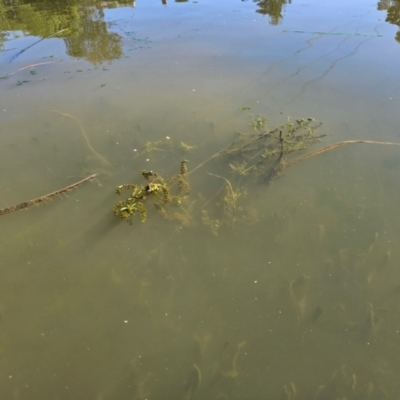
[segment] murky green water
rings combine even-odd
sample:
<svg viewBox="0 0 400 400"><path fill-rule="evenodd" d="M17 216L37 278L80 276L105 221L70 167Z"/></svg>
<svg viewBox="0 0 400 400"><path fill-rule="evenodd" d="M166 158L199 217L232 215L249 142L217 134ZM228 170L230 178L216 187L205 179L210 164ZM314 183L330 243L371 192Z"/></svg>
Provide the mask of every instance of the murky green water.
<svg viewBox="0 0 400 400"><path fill-rule="evenodd" d="M23 1L0 2L0 183L0 209L48 194L96 173L96 179L38 206L0 216L0 386L3 399L185 400L202 399L277 399L282 400L399 399L400 293L400 148L394 145L355 144L339 147L291 166L269 184L233 174L234 161L211 157L238 137L236 132L253 133L250 116L266 115L270 129L296 118L312 117L323 123L317 133L325 136L308 151L346 140L400 142L399 124L400 92L398 73L400 69L399 0L374 2L260 1L128 2L73 1ZM113 215L112 208L120 199L114 189L122 183L144 184L140 170L154 170L166 178L178 173L181 160L188 159L190 194L179 208L180 219L164 220L154 207L148 206L148 220L142 224L136 215L131 226ZM235 192L248 190L235 204L235 221L223 219L223 197L230 194L226 181L207 172L227 179ZM204 222L204 210L222 225L215 236ZM143 153L147 142L161 141L173 144ZM179 143L195 147L187 154Z"/></svg>

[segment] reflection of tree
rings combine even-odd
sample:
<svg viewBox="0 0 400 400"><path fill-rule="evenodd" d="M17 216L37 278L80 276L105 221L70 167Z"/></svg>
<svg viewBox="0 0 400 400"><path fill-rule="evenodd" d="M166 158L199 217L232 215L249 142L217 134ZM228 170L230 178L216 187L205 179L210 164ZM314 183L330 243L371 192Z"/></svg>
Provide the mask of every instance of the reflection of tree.
<svg viewBox="0 0 400 400"><path fill-rule="evenodd" d="M388 22L396 25L400 28L400 0L382 0L378 2L378 10L387 10L387 15L386 22ZM399 43L400 41L400 29L396 34L395 38Z"/></svg>
<svg viewBox="0 0 400 400"><path fill-rule="evenodd" d="M14 36L18 36L21 32L26 35L30 35L43 38L48 37L65 28L69 28L68 35L73 35L78 27L79 21L79 16L77 12L77 7L71 2L65 5L65 1L41 2L37 5L25 0L15 1L10 0L4 6L4 1L0 3L0 31L14 32Z"/></svg>
<svg viewBox="0 0 400 400"><path fill-rule="evenodd" d="M291 0L253 0L259 8L255 11L261 14L270 16L270 22L273 26L279 24L281 18L283 18L282 11L284 5L291 3Z"/></svg>
<svg viewBox="0 0 400 400"><path fill-rule="evenodd" d="M108 32L106 23L104 21L104 8L113 8L125 5L132 5L132 0L107 1L95 0L44 0L37 2L30 0L0 0L0 32L8 32L15 36L21 33L43 38L50 37L59 37L65 40L68 54L74 57L82 57L95 64L111 60L122 55L122 49L119 36L113 33ZM0 36L0 49L5 39L5 33Z"/></svg>
<svg viewBox="0 0 400 400"><path fill-rule="evenodd" d="M81 21L78 35L65 38L68 54L73 57L82 57L94 64L99 64L106 60L111 60L121 56L122 52L120 38L117 34L108 32L106 23L103 21L104 15L103 10L92 7L85 7L80 14Z"/></svg>

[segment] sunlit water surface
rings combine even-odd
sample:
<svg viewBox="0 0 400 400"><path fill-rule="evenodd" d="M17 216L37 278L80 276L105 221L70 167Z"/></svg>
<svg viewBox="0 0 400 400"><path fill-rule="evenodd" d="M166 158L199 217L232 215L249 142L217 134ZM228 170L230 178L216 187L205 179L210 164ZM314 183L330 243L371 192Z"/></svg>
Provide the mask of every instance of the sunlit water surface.
<svg viewBox="0 0 400 400"><path fill-rule="evenodd" d="M326 136L313 149L344 140L400 141L399 124L400 94L400 44L395 39L397 27L385 21L387 11L373 2L263 1L201 1L191 2L138 1L136 5L87 1L1 5L0 130L1 209L50 193L96 173L96 179L36 207L0 216L0 397L6 399L182 400L267 399L399 399L400 305L400 148L394 145L357 144L340 147L294 165L268 184L235 177L229 165L216 157L202 164L237 137L236 131L251 132L250 116L266 115L270 129L296 118L312 117L324 123L317 132ZM165 220L150 206L145 224L136 215L131 225L114 216L111 209L120 199L114 189L122 183L144 184L140 170L154 170L166 178L178 173L182 159L188 159L190 193L185 220ZM226 184L224 176L235 190L247 189L247 197L237 200L237 222L220 227L216 236L203 222L204 210L223 221L221 203ZM171 141L172 147L143 152L146 142ZM180 143L195 147L187 154ZM246 212L247 217L239 222L239 212ZM390 2L395 11L399 2Z"/></svg>

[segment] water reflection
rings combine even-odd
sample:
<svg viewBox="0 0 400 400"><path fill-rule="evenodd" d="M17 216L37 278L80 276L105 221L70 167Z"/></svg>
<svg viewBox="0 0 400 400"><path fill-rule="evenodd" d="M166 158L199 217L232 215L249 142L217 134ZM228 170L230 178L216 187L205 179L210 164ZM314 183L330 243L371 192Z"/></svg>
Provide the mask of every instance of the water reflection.
<svg viewBox="0 0 400 400"><path fill-rule="evenodd" d="M67 54L74 57L82 57L96 65L122 56L122 48L120 38L116 33L108 32L106 23L104 21L104 12L102 7L91 6L82 8L80 13L78 34L70 37L66 37L65 41L67 48Z"/></svg>
<svg viewBox="0 0 400 400"><path fill-rule="evenodd" d="M291 0L252 0L257 4L258 8L256 12L261 14L270 16L270 23L273 25L277 25L283 17L282 13L284 5L291 4Z"/></svg>
<svg viewBox="0 0 400 400"><path fill-rule="evenodd" d="M22 33L26 36L36 36L43 39L53 37L63 38L66 44L66 53L72 57L86 59L95 65L121 57L123 53L120 35L109 31L109 27L104 20L104 10L119 7L136 6L135 1L128 0L112 1L88 0L59 0L55 1L45 0L34 2L27 0L17 1L0 2L0 50L4 50L4 44L8 38L18 38ZM253 0L257 7L256 12L260 14L269 16L270 24L277 25L282 21L284 7L288 4L292 4L291 0ZM400 0L380 0L377 5L378 10L387 10L386 22L400 26ZM400 29L395 36L396 41L400 42ZM14 61L23 51L15 55L10 61ZM187 0L175 0L175 3L187 2ZM167 5L167 0L161 0L161 4Z"/></svg>
<svg viewBox="0 0 400 400"><path fill-rule="evenodd" d="M397 25L400 29L400 1L398 0L383 0L379 1L377 6L378 10L385 10L387 11L387 15L386 22ZM395 37L396 41L400 42L400 30L396 33Z"/></svg>
<svg viewBox="0 0 400 400"><path fill-rule="evenodd" d="M108 27L104 19L104 10L113 8L131 6L135 7L136 2L129 0L111 1L89 0L61 0L53 1L47 0L37 1L27 0L17 1L0 2L0 50L4 50L4 44L8 37L18 38L21 32L26 36L36 36L43 39L53 37L63 38L67 46L66 53L72 57L83 58L94 64L99 64L122 56L122 47L119 35L108 31ZM283 17L283 8L286 4L290 4L292 0L253 0L257 5L256 12L265 15L269 15L271 25L278 25ZM15 55L10 61L14 61L23 51ZM176 3L187 2L187 0L175 0ZM167 5L167 0L161 0L161 4Z"/></svg>
<svg viewBox="0 0 400 400"><path fill-rule="evenodd" d="M85 58L93 64L97 64L114 59L122 55L122 48L120 37L116 34L108 31L108 27L104 19L104 9L132 5L131 1L127 0L103 2L98 0L66 0L33 2L28 0L0 3L0 49L4 48L4 43L7 37L6 31L14 38L18 38L21 32L26 36L34 36L42 38L63 38L67 47L66 51L69 56ZM14 61L25 50L23 50L13 56L10 62Z"/></svg>

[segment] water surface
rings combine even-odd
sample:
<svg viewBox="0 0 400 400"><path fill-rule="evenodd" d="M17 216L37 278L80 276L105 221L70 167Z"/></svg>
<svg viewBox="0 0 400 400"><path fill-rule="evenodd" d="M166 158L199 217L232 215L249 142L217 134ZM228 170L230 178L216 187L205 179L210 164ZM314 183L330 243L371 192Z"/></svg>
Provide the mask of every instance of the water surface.
<svg viewBox="0 0 400 400"><path fill-rule="evenodd" d="M0 253L0 383L4 398L13 399L285 399L397 399L399 395L400 279L398 268L400 231L399 190L400 149L393 145L356 144L337 148L294 165L268 184L234 176L228 162L215 158L203 163L238 137L237 131L252 133L251 116L265 115L271 129L288 120L311 117L324 123L317 132L326 136L310 150L345 140L399 142L400 48L398 29L399 2L354 2L280 1L107 2L77 1L7 2L0 3L0 131L1 209L47 194L96 173L96 179L39 206L1 216ZM166 178L177 173L182 159L189 160L187 220L166 220L151 206L145 224L135 217L131 225L113 216L112 209L119 199L114 188L123 183L144 184L140 170L154 170ZM225 177L235 190L248 190L236 208L247 217L221 227L215 236L202 219L202 210L223 222L222 204L227 182L206 172ZM171 142L173 146L143 153L147 142ZM179 143L195 147L187 154Z"/></svg>

